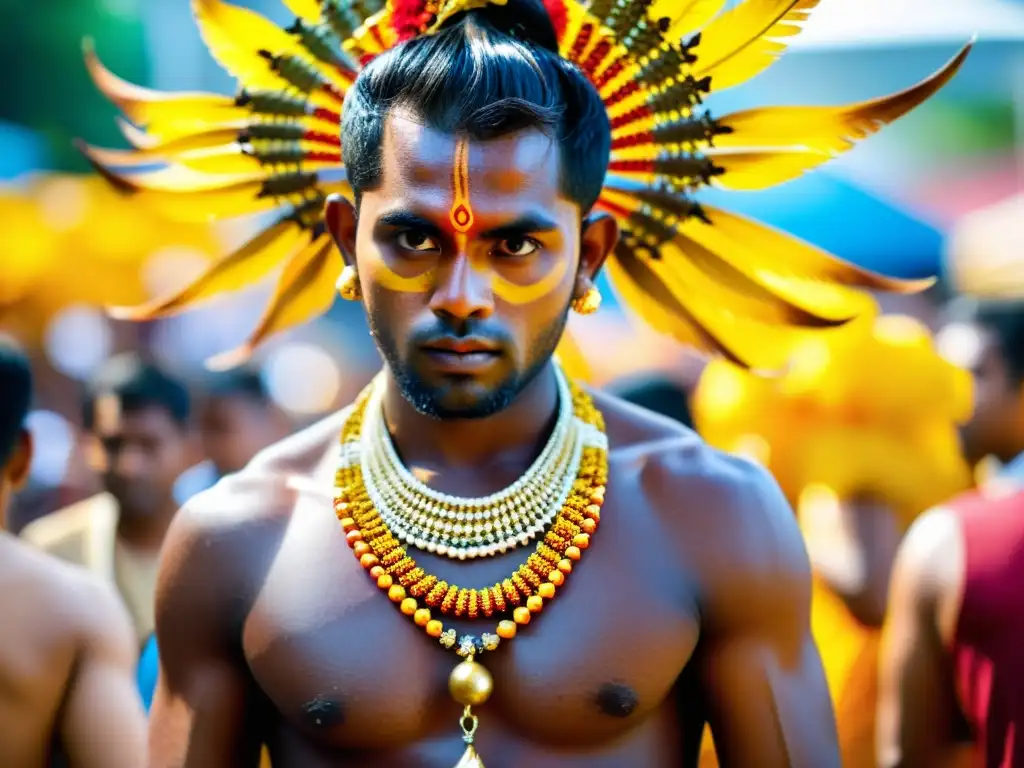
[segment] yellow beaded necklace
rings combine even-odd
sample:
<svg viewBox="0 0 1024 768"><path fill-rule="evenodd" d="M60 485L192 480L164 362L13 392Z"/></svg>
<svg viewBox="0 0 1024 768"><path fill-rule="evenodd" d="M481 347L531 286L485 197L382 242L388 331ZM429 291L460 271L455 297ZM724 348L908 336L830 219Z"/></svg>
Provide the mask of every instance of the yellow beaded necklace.
<svg viewBox="0 0 1024 768"><path fill-rule="evenodd" d="M367 493L360 461L352 460L361 438L363 421L376 381L361 394L341 431L342 457L336 474L335 510L348 542L364 569L412 621L447 649L453 649L463 659L449 677L449 692L464 709L460 722L467 748L456 768L484 768L473 744L478 721L471 708L485 703L494 688L490 673L474 659L485 651L496 651L501 641L514 639L519 625L527 625L561 587L586 548L599 523L607 479L607 456L603 418L586 393L569 381L574 415L601 438L585 444L569 497L527 561L503 582L484 588L462 588L437 579L419 567L381 517ZM433 608L443 615L474 619L511 613L513 618L498 621L495 631L456 638L456 632L431 613Z"/></svg>

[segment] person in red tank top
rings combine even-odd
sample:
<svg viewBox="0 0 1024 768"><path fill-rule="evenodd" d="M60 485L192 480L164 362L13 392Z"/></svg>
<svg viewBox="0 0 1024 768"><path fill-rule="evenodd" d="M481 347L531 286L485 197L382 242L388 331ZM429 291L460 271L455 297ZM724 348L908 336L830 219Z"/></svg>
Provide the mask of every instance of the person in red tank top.
<svg viewBox="0 0 1024 768"><path fill-rule="evenodd" d="M882 768L972 766L991 768L1024 768L1024 305L962 304L939 336L939 343L973 371L975 383L975 415L962 434L965 454L974 464L991 455L1003 463L1003 469L992 481L920 517L906 535L897 556L890 591L890 610L883 639L878 724L878 762Z"/></svg>

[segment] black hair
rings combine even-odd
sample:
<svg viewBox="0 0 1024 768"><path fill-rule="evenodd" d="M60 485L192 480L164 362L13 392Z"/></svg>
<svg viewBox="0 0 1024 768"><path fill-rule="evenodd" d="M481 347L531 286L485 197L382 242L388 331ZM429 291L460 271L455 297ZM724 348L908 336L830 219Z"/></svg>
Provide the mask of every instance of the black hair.
<svg viewBox="0 0 1024 768"><path fill-rule="evenodd" d="M687 390L679 384L665 377L654 375L649 375L623 380L612 385L608 391L626 401L672 419L688 427L693 428L693 423Z"/></svg>
<svg viewBox="0 0 1024 768"><path fill-rule="evenodd" d="M30 408L32 396L32 377L31 370L27 357L13 342L0 337L0 466L7 462L14 450L25 427L25 420Z"/></svg>
<svg viewBox="0 0 1024 768"><path fill-rule="evenodd" d="M183 426L188 423L191 413L191 401L189 392L186 386L157 367L132 354L126 354L109 358L87 384L83 405L83 423L86 429L93 429L96 400L106 396L116 396L122 412L129 413L151 408L163 408L177 424Z"/></svg>
<svg viewBox="0 0 1024 768"><path fill-rule="evenodd" d="M204 382L203 390L208 397L224 398L235 397L246 398L258 403L268 403L270 399L262 378L257 372L243 369L237 369L229 371L219 372L208 377Z"/></svg>
<svg viewBox="0 0 1024 768"><path fill-rule="evenodd" d="M989 333L997 345L1008 374L1014 382L1024 381L1024 301L988 301L960 298L952 302L947 314L950 320L975 324Z"/></svg>
<svg viewBox="0 0 1024 768"><path fill-rule="evenodd" d="M529 128L540 129L555 138L559 145L562 193L588 213L601 193L609 158L611 131L606 109L596 89L577 67L559 56L556 35L550 18L539 0L510 0L503 6L490 5L454 16L438 34L417 37L379 55L363 70L347 94L342 118L342 141L344 162L358 206L363 191L375 189L380 180L383 127L391 109L404 107L434 130L484 141Z"/></svg>

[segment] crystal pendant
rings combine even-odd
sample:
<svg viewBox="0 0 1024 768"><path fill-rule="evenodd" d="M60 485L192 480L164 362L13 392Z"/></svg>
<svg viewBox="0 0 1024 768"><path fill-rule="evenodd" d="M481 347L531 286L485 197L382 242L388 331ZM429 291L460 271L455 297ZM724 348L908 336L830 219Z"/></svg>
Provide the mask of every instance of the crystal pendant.
<svg viewBox="0 0 1024 768"><path fill-rule="evenodd" d="M455 767L456 768L485 768L484 764L471 743L467 748L462 757Z"/></svg>

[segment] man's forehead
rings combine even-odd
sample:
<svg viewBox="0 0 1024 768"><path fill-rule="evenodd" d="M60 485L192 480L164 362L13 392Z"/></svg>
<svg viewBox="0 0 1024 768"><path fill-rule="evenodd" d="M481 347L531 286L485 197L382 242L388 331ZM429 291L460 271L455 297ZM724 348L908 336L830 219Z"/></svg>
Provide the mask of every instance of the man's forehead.
<svg viewBox="0 0 1024 768"><path fill-rule="evenodd" d="M557 187L559 178L558 147L552 138L540 130L530 128L485 141L469 141L468 168L474 187L500 192L512 192L527 186L546 186ZM388 117L385 127L382 157L384 176L404 184L421 185L450 185L459 136L434 129L407 111L397 110Z"/></svg>
<svg viewBox="0 0 1024 768"><path fill-rule="evenodd" d="M126 407L118 395L111 393L105 393L96 398L93 405L93 432L99 436L113 438L128 432L135 433L145 432L149 433L165 431L169 426L173 426L174 420L168 409L158 403L149 403Z"/></svg>

